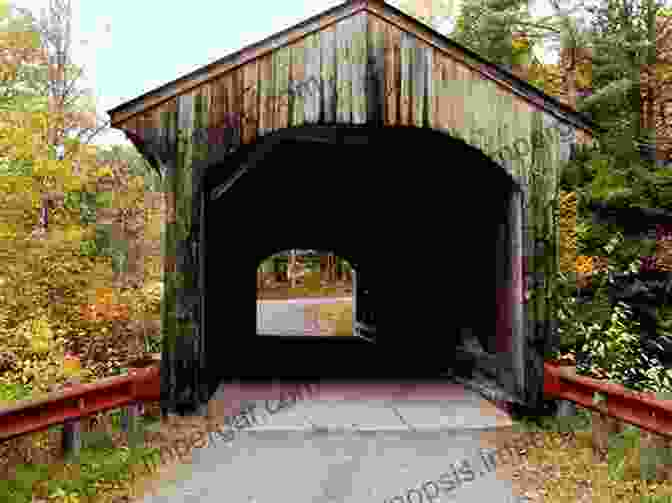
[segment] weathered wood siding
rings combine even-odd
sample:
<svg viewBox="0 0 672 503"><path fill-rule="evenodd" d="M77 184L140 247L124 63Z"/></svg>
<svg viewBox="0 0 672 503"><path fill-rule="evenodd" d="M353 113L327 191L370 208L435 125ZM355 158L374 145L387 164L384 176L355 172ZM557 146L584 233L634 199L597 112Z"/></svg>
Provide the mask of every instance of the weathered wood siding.
<svg viewBox="0 0 672 503"><path fill-rule="evenodd" d="M452 53L433 45L400 22L394 23L374 9L365 9L297 40L284 44L165 102L114 125L142 139L146 152L159 157L167 168L166 205L176 209L167 222L164 329L172 341L174 336L198 337L187 294L179 292L195 286L197 280L183 266L175 267L176 256L184 264L185 241L194 231L192 219L192 161L222 154L243 144L249 144L274 131L304 124L369 124L440 129L483 151L523 188L524 247L528 274L548 281L536 281L532 297L527 306L529 333L535 334L548 328L553 310L548 298L558 261L556 244L539 253L537 243L554 240L553 213L558 177L567 152L554 125L562 122L496 81L487 78ZM576 142L585 143L591 139L589 133L575 129ZM446 155L446 168L460 169L460 164ZM167 384L173 379L165 366ZM202 340L198 352L206 351Z"/></svg>

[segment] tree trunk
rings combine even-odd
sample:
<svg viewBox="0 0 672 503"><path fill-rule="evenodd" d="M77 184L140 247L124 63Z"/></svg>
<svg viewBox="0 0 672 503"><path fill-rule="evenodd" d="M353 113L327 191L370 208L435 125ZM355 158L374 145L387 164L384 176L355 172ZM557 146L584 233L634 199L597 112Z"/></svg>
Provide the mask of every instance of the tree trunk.
<svg viewBox="0 0 672 503"><path fill-rule="evenodd" d="M335 262L336 258L334 254L330 253L328 256L328 264L329 262L328 269L329 267L328 275L328 279L329 283L333 283L335 280Z"/></svg>
<svg viewBox="0 0 672 503"><path fill-rule="evenodd" d="M295 274L296 262L296 257L295 250L291 250L289 258L288 265L287 273L291 288L296 288L296 278Z"/></svg>

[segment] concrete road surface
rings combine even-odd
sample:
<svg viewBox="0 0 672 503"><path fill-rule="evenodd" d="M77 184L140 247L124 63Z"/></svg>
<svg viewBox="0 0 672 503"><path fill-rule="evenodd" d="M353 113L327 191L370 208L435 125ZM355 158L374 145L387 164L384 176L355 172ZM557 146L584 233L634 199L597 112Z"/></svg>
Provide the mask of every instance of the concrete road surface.
<svg viewBox="0 0 672 503"><path fill-rule="evenodd" d="M309 305L317 305L352 300L352 296L345 298L321 298L257 301L257 332L266 335L332 335L334 327L320 324L319 320L307 313L305 307Z"/></svg>
<svg viewBox="0 0 672 503"><path fill-rule="evenodd" d="M224 384L213 398L217 413L230 417L239 413L241 405L246 403L253 407L253 425L237 430L233 439L208 441L208 446L194 450L193 464L187 465L176 481L161 486L158 492L146 496L142 503L330 503L343 502L408 503L473 502L508 503L528 501L514 496L511 478L494 472L486 460L495 440L512 424L510 418L502 411L460 385L447 381L443 383L359 385L319 382L285 408L278 411L277 397L291 385L269 384Z"/></svg>

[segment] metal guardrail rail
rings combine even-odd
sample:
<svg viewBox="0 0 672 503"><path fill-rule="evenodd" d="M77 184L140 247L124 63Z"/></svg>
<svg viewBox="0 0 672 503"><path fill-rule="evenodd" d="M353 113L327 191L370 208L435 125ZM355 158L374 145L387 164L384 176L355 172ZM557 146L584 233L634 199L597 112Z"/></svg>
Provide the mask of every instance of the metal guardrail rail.
<svg viewBox="0 0 672 503"><path fill-rule="evenodd" d="M75 385L68 390L51 393L39 399L18 401L15 405L0 410L0 441L5 441L15 437L45 429L52 426L80 420L95 413L137 404L143 402L160 400L160 367L155 365L147 368L129 369L129 375L103 379L93 383ZM544 393L547 397L575 402L581 406L634 425L663 436L672 437L672 401L657 399L655 393L644 393L627 390L622 386L576 375L575 369L561 366L556 362L546 362L544 366L545 372ZM602 393L606 399L599 403L594 402L595 392Z"/></svg>
<svg viewBox="0 0 672 503"><path fill-rule="evenodd" d="M544 362L544 394L550 397L572 401L581 406L663 436L672 437L672 400L661 399L651 392L640 392L629 390L620 385L577 375L574 367L561 366L553 362ZM596 393L602 394L603 400L598 401L594 400Z"/></svg>
<svg viewBox="0 0 672 503"><path fill-rule="evenodd" d="M68 390L54 392L38 399L17 401L15 405L0 410L0 441L8 440L12 438L41 430L56 425L78 420L93 414L134 404L138 402L155 401L160 400L160 375L158 366L138 369L129 369L128 375L102 379L93 383L72 385Z"/></svg>

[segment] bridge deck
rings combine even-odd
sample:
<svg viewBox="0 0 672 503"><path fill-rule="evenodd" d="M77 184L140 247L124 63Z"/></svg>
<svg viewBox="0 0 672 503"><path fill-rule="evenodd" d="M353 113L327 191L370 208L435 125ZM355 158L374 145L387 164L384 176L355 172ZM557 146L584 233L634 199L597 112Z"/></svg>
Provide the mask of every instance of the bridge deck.
<svg viewBox="0 0 672 503"><path fill-rule="evenodd" d="M304 387L301 395L297 395L297 385L274 383L223 383L210 403L210 413L218 418L240 416L241 410L249 407L253 424L237 431L230 441L214 437L205 448L193 450L193 462L170 484L162 484L155 494L145 496L143 503L173 503L189 501L189 494L205 503L226 501L239 502L293 501L299 503L380 501L409 502L434 501L489 501L493 503L524 501L515 499L510 473L516 466L498 466L495 471L483 462L484 452L500 444L511 432L512 422L508 415L457 383L390 384L344 384L323 382ZM430 482L453 477L453 466L461 464L453 490L446 481L442 485L447 491L431 500L421 495L423 483L431 496L434 490ZM278 410L280 396L299 396L289 401L286 408Z"/></svg>

